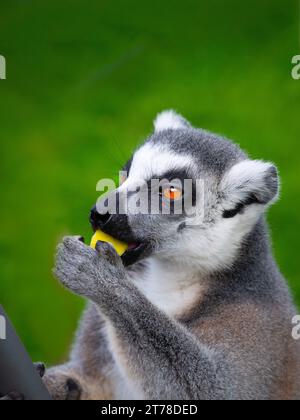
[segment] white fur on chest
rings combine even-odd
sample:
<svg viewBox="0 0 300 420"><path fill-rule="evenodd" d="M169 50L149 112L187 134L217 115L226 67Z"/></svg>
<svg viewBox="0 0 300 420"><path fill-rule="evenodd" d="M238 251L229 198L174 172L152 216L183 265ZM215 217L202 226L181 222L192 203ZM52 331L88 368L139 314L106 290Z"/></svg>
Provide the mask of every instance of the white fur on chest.
<svg viewBox="0 0 300 420"><path fill-rule="evenodd" d="M151 303L157 307L169 316L178 316L182 314L192 307L202 296L205 288L198 277L186 271L186 269L182 270L178 267L167 266L154 259L149 261L149 265L142 278L137 277L135 284Z"/></svg>

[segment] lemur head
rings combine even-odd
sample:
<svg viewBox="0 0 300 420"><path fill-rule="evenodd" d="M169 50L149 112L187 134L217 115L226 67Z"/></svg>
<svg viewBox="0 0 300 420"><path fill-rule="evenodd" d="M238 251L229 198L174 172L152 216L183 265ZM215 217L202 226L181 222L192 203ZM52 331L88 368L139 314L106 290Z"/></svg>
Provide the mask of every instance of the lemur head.
<svg viewBox="0 0 300 420"><path fill-rule="evenodd" d="M240 148L228 140L203 130L193 128L184 118L172 111L166 111L158 115L154 123L154 132L134 154L125 168L129 175L118 188L115 195L121 200L126 194L129 204L141 199L140 191L145 188L149 194L142 196L148 205L148 212L132 212L112 214L109 210L104 214L99 215L98 207L92 210L91 219L94 228L100 228L107 233L130 244L129 249L122 258L126 266L150 257L181 264L187 264L208 272L229 267L234 261L244 239L252 230L268 207L275 201L278 195L279 183L277 169L273 164L255 160L250 160ZM158 197L159 209L155 212L151 212L150 197Z"/></svg>

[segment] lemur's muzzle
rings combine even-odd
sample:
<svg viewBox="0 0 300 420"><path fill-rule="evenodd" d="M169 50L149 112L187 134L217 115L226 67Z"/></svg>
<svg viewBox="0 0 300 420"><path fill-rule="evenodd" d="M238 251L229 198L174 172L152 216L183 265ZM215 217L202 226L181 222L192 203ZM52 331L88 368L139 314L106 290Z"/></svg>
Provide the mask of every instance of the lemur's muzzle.
<svg viewBox="0 0 300 420"><path fill-rule="evenodd" d="M119 214L110 214L108 210L106 213L102 214L97 211L96 205L91 211L90 216L90 222L94 231L100 230L124 242L130 242L134 240L132 231L129 225L127 215Z"/></svg>
<svg viewBox="0 0 300 420"><path fill-rule="evenodd" d="M123 262L125 266L133 265L143 254L147 247L145 243L143 243L135 238L131 228L128 221L128 216L123 214L111 214L107 211L108 212L102 214L98 212L97 207L98 206L94 206L90 213L90 222L94 231L100 230L117 239L128 244L128 249L122 257Z"/></svg>
<svg viewBox="0 0 300 420"><path fill-rule="evenodd" d="M94 206L91 211L90 214L90 222L93 229L95 231L99 229L102 230L109 221L112 216L109 213L103 214L98 213L97 208L98 207Z"/></svg>

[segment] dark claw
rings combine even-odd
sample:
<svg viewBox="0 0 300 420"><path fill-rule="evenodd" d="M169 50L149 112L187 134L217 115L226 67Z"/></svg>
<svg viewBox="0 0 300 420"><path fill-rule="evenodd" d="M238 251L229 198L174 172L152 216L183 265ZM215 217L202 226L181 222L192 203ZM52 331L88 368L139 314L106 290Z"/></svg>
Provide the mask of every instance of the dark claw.
<svg viewBox="0 0 300 420"><path fill-rule="evenodd" d="M40 377L43 378L45 374L46 369L45 364L41 362L38 362L34 364L36 370Z"/></svg>
<svg viewBox="0 0 300 420"><path fill-rule="evenodd" d="M83 243L85 243L84 236L83 238L82 236L78 238L79 241Z"/></svg>

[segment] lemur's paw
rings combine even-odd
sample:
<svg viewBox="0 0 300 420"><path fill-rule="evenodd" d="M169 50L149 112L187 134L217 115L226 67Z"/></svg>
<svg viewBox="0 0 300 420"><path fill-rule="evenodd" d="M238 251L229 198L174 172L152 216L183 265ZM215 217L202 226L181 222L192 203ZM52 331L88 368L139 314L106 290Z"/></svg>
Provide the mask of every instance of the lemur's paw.
<svg viewBox="0 0 300 420"><path fill-rule="evenodd" d="M0 401L7 401L24 400L25 398L23 395L17 392L11 392L6 395L0 395ZM45 366L43 363L39 362L34 364L35 368L37 372L41 378L44 376L45 372Z"/></svg>
<svg viewBox="0 0 300 420"><path fill-rule="evenodd" d="M43 378L43 380L50 394L54 400L80 400L83 393L82 389L77 379L71 377L71 373L62 369L58 368L53 368L48 370Z"/></svg>
<svg viewBox="0 0 300 420"><path fill-rule="evenodd" d="M10 393L4 396L1 396L0 394L0 401L18 401L23 400L25 399L23 395L19 393L15 392L10 392Z"/></svg>
<svg viewBox="0 0 300 420"><path fill-rule="evenodd" d="M85 245L79 237L66 237L57 249L56 263L54 271L55 276L61 281L63 285L75 293L94 300L105 288L117 285L120 280L125 277L125 269L119 256L111 245L103 242L98 242L95 250Z"/></svg>

